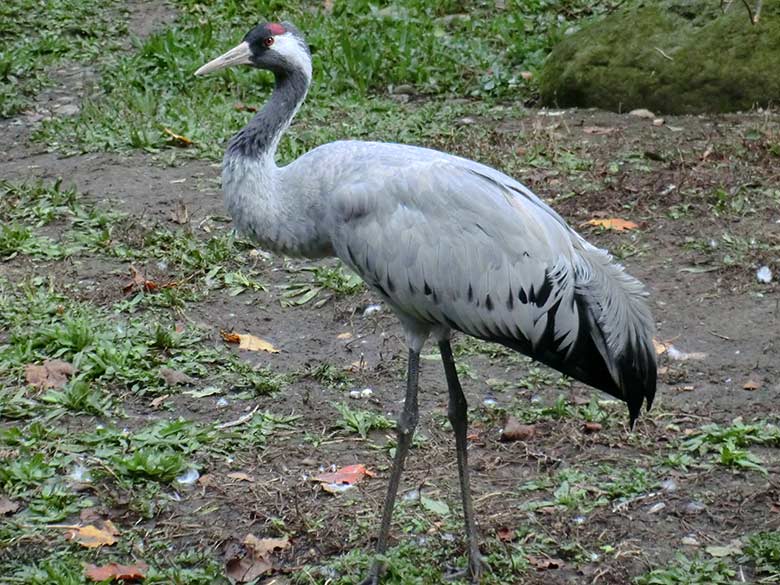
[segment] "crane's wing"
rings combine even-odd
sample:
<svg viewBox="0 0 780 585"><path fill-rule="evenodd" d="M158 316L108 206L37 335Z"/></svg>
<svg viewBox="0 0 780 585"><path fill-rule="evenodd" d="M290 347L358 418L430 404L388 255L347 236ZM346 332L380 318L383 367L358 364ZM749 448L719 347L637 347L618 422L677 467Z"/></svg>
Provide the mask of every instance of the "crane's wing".
<svg viewBox="0 0 780 585"><path fill-rule="evenodd" d="M633 420L645 399L651 405L656 385L655 353L652 346L653 323L641 284L623 271L607 253L588 244L567 226L561 217L523 185L489 167L433 151L416 149L418 157L386 155L371 171L367 169L342 182L333 194L333 247L339 257L351 267L403 317L432 325L443 325L483 339L504 344L628 402Z"/></svg>

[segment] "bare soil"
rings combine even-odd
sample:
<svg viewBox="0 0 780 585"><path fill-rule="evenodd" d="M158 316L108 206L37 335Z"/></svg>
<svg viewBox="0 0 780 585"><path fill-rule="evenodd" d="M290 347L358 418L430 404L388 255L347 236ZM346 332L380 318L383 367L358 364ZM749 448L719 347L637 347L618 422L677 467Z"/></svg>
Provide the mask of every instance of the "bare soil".
<svg viewBox="0 0 780 585"><path fill-rule="evenodd" d="M623 217L640 223L640 230L619 233L582 228L591 242L610 249L636 252L623 259L628 271L647 284L661 340L671 340L680 350L706 353L706 358L679 362L661 355L662 374L655 406L631 435L619 419L598 433L585 434L582 420L568 418L544 420L530 440L504 444L498 439L504 420L482 402L493 397L500 409L535 398L535 390L495 390L485 382L493 378L521 379L528 367L481 355L465 357L474 377L463 381L474 416L470 446L476 514L482 536L492 539L500 528L528 526L558 543L612 544L619 552L588 561L565 559L564 567L529 573L522 582L543 584L583 583L620 584L695 547L684 547L682 537L692 536L705 545L780 526L780 466L775 449L763 452L769 476L717 468L663 472L678 485L676 492L659 491L619 508L604 506L580 519L569 510L553 509L548 513L522 511L520 505L535 494L517 492L517 486L566 465L603 462L628 468L637 461L647 463L670 442L705 423L777 417L780 388L780 284L758 284L755 269L763 264L780 273L780 253L749 251L733 267L717 261L722 254L691 248L690 241L719 242L725 232L777 246L780 242L780 208L757 192L780 188L780 159L765 146L780 135L780 115L758 111L739 115L668 117L662 127L635 116L596 111L529 111L523 119L496 122L488 142L435 145L493 164L508 152L518 153L511 172L548 200L576 227L595 217ZM281 517L296 536L282 566L289 572L354 548L350 538L356 521L378 517L390 463L386 451L372 448L371 443L331 432L336 415L332 403L348 401L345 390L333 390L306 379L256 402L262 410L303 416L295 432L276 434L265 449L233 454L234 460L208 470L215 478L239 469L256 479L252 483L227 481L188 493L179 504L143 526L151 533L168 535L174 548L194 547L220 556L226 544L249 533L273 533L273 519ZM349 404L396 415L401 407L406 351L397 321L386 309L364 317L364 308L378 301L368 293L333 300L321 308L281 308L279 284L285 283L284 259L276 258L262 266L268 292L240 296L214 295L187 308L186 319L211 326L217 343L220 329L252 332L269 340L283 351L278 355L241 354L243 358L289 372L325 362L343 367L360 360L365 365L352 375L355 388L373 388L369 402ZM0 123L0 178L61 178L95 200L106 200L136 217L168 222L180 201L189 209L191 230L209 216L223 215L217 165L196 160L165 168L153 155L93 154L64 158L31 141L28 134L36 121L24 117ZM457 477L452 439L444 424L446 388L439 363L423 362L420 432L428 439L424 448L411 451L401 492L421 486L458 509ZM97 258L74 264L54 275L64 285L87 288L93 302L108 304L116 300L126 266ZM236 404L217 413L203 401L176 394L163 412L138 399L126 403L129 427L161 417L232 421L243 413ZM379 473L349 498L333 498L305 479L322 466L363 463ZM712 192L750 192L755 212L714 214ZM591 163L585 172L567 173L563 150ZM537 147L550 153L550 165L524 164L528 151ZM52 265L8 263L2 271L48 271ZM65 82L58 91L77 102L80 86ZM575 383L570 399L590 396L591 390ZM691 514L686 505L695 500L705 502L705 511ZM676 220L669 213L686 201L691 207ZM754 391L742 389L748 378L760 383ZM377 432L370 438L381 445L387 433ZM214 507L207 515L193 513L207 504ZM305 436L326 437L316 447ZM659 501L667 504L660 512L649 511ZM395 541L412 537L393 531Z"/></svg>

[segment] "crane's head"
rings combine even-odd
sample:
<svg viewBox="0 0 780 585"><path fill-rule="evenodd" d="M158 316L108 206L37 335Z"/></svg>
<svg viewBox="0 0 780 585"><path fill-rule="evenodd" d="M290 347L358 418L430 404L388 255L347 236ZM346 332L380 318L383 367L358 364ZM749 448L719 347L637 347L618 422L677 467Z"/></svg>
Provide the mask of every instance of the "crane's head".
<svg viewBox="0 0 780 585"><path fill-rule="evenodd" d="M199 68L194 74L200 76L231 66L243 64L281 74L300 71L311 78L311 57L309 49L301 34L293 24L287 22L279 23L272 22L257 25L247 33L241 43L227 52Z"/></svg>

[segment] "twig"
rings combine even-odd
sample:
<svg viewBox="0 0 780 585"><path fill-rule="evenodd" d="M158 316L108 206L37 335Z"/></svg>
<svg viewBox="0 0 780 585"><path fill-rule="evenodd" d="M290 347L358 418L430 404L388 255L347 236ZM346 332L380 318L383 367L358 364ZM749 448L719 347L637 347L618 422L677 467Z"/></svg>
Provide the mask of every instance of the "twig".
<svg viewBox="0 0 780 585"><path fill-rule="evenodd" d="M732 341L732 338L729 337L715 332L713 331L708 331L710 334L721 339L729 341Z"/></svg>
<svg viewBox="0 0 780 585"><path fill-rule="evenodd" d="M673 58L666 53L660 48L659 47L655 47L655 50L665 58L668 60L673 62L674 60Z"/></svg>
<svg viewBox="0 0 780 585"><path fill-rule="evenodd" d="M256 405L254 409L248 413L245 414L233 421L228 422L219 424L215 428L219 429L223 429L241 425L245 423L250 420L259 409L259 405Z"/></svg>
<svg viewBox="0 0 780 585"><path fill-rule="evenodd" d="M748 2L748 0L742 0L742 2L746 9L752 26L756 24L756 20L754 20L753 10L751 8Z"/></svg>

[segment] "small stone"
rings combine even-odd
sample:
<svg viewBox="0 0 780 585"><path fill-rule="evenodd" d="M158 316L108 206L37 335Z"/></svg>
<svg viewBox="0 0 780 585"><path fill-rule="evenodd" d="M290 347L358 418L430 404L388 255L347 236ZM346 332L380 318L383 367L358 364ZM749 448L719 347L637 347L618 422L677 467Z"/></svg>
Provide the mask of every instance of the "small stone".
<svg viewBox="0 0 780 585"><path fill-rule="evenodd" d="M700 546L700 542L694 537L689 535L690 536L687 536L683 537L681 541L683 545L689 546L693 546L697 547Z"/></svg>
<svg viewBox="0 0 780 585"><path fill-rule="evenodd" d="M696 515L701 513L706 510L705 504L699 501L692 501L683 506L683 513L687 515Z"/></svg>
<svg viewBox="0 0 780 585"><path fill-rule="evenodd" d="M72 104L64 104L53 107L53 111L56 115L63 116L73 116L79 113L79 106Z"/></svg>
<svg viewBox="0 0 780 585"><path fill-rule="evenodd" d="M666 479L661 484L661 490L668 492L674 492L678 490L677 482L673 479Z"/></svg>
<svg viewBox="0 0 780 585"><path fill-rule="evenodd" d="M665 120L662 118L654 118L652 124L653 122L653 126L660 127L664 125L665 124Z"/></svg>
<svg viewBox="0 0 780 585"><path fill-rule="evenodd" d="M666 508L666 504L662 502L658 502L649 508L647 513L650 514L654 514Z"/></svg>
<svg viewBox="0 0 780 585"><path fill-rule="evenodd" d="M655 119L656 117L654 113L647 109L642 108L638 109L630 110L629 115L646 119Z"/></svg>
<svg viewBox="0 0 780 585"><path fill-rule="evenodd" d="M771 269L767 266L760 267L756 273L756 277L758 282L764 284L768 284L772 282L773 275Z"/></svg>

